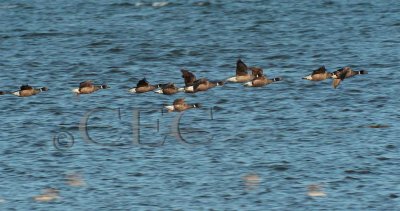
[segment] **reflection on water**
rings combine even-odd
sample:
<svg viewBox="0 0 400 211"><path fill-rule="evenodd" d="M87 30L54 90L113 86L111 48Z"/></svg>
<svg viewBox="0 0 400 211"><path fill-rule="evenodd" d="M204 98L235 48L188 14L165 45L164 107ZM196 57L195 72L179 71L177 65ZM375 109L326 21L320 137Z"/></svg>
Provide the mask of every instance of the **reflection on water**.
<svg viewBox="0 0 400 211"><path fill-rule="evenodd" d="M44 189L42 194L38 195L33 197L34 200L38 202L48 202L56 200L60 198L59 195L59 191L57 189L51 188L46 188L48 189Z"/></svg>
<svg viewBox="0 0 400 211"><path fill-rule="evenodd" d="M247 190L253 190L258 188L260 184L261 180L261 179L258 175L254 173L250 173L242 177L244 181L246 189Z"/></svg>
<svg viewBox="0 0 400 211"><path fill-rule="evenodd" d="M66 181L69 186L75 187L79 187L86 186L86 184L84 180L81 175L81 174L75 172L73 173L67 174L66 177Z"/></svg>
<svg viewBox="0 0 400 211"><path fill-rule="evenodd" d="M326 195L326 194L322 189L321 185L317 184L312 184L308 186L308 190L307 195L311 197L325 197Z"/></svg>

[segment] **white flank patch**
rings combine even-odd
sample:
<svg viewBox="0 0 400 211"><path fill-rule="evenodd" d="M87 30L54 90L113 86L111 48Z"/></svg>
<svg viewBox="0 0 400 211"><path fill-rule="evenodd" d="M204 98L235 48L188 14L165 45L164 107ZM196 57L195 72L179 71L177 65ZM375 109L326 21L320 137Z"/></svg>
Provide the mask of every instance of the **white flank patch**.
<svg viewBox="0 0 400 211"><path fill-rule="evenodd" d="M190 87L186 87L183 89L187 92L193 92L194 91L194 87L192 86L188 86Z"/></svg>
<svg viewBox="0 0 400 211"><path fill-rule="evenodd" d="M73 91L72 92L77 94L81 93L79 91L79 88L75 88L71 90Z"/></svg>
<svg viewBox="0 0 400 211"><path fill-rule="evenodd" d="M131 93L136 93L136 88L132 88L132 89L127 90Z"/></svg>
<svg viewBox="0 0 400 211"><path fill-rule="evenodd" d="M253 86L252 82L251 81L249 82L247 82L242 85L246 86L250 86L248 87Z"/></svg>
<svg viewBox="0 0 400 211"><path fill-rule="evenodd" d="M159 89L153 92L160 94L163 94L163 90L161 89Z"/></svg>
<svg viewBox="0 0 400 211"><path fill-rule="evenodd" d="M174 110L174 106L172 105L168 105L170 106L164 106L167 110L172 111Z"/></svg>
<svg viewBox="0 0 400 211"><path fill-rule="evenodd" d="M332 75L331 78L336 79L338 78L337 75Z"/></svg>
<svg viewBox="0 0 400 211"><path fill-rule="evenodd" d="M166 6L170 3L168 2L156 2L152 3L152 6L155 7L161 7Z"/></svg>
<svg viewBox="0 0 400 211"><path fill-rule="evenodd" d="M312 80L312 76L311 75L307 75L309 76L303 77L303 79Z"/></svg>
<svg viewBox="0 0 400 211"><path fill-rule="evenodd" d="M227 81L232 82L237 82L236 75L235 77L231 77L227 79Z"/></svg>
<svg viewBox="0 0 400 211"><path fill-rule="evenodd" d="M16 96L20 96L20 92L18 91L14 92L11 93Z"/></svg>

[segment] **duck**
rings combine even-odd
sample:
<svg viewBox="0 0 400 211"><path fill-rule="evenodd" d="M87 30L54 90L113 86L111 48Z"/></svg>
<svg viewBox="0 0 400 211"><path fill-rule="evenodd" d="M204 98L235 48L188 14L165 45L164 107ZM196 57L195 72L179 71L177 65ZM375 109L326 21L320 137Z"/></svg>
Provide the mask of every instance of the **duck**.
<svg viewBox="0 0 400 211"><path fill-rule="evenodd" d="M94 85L92 81L88 80L88 81L81 82L78 89L77 87L71 91L77 94L90 94L97 91L102 89L106 89L109 88L108 85L105 84L101 85Z"/></svg>
<svg viewBox="0 0 400 211"><path fill-rule="evenodd" d="M332 78L333 73L328 72L325 67L326 66L322 66L312 72L310 75L303 77L303 79L314 81L321 81L327 79Z"/></svg>
<svg viewBox="0 0 400 211"><path fill-rule="evenodd" d="M333 80L332 85L335 89L338 87L341 82L342 81L346 78L348 78L352 77L356 75L368 74L369 73L365 70L355 71L350 68L350 67L347 66L333 72L332 75Z"/></svg>
<svg viewBox="0 0 400 211"><path fill-rule="evenodd" d="M159 89L153 92L160 94L170 95L175 94L179 92L183 92L184 90L184 88L179 88L173 83L169 83L161 85Z"/></svg>
<svg viewBox="0 0 400 211"><path fill-rule="evenodd" d="M185 86L185 92L194 93L200 91L205 91L216 86L221 86L225 83L222 81L209 81L208 79L204 78L203 78L196 80L196 76L188 70L183 69L181 70L182 74L182 78L184 78Z"/></svg>
<svg viewBox="0 0 400 211"><path fill-rule="evenodd" d="M147 92L152 91L160 87L161 86L160 84L154 85L150 85L146 78L142 78L144 79L139 80L135 88L133 88L129 89L129 92L134 93L143 93Z"/></svg>
<svg viewBox="0 0 400 211"><path fill-rule="evenodd" d="M249 69L245 63L240 59L238 59L236 63L236 76L228 78L226 81L231 82L240 83L244 83L250 81L255 77L254 72L251 73L253 74L250 74L246 71Z"/></svg>
<svg viewBox="0 0 400 211"><path fill-rule="evenodd" d="M33 88L32 86L28 85L21 85L20 90L10 93L12 94L19 97L27 97L35 95L41 92L48 91L48 89L47 87L37 88Z"/></svg>
<svg viewBox="0 0 400 211"><path fill-rule="evenodd" d="M195 104L187 104L184 100L184 98L181 98L174 100L173 105L169 105L164 107L168 110L168 112L176 111L177 112L181 112L190 109L195 108L199 108L200 106L201 105L197 103Z"/></svg>
<svg viewBox="0 0 400 211"><path fill-rule="evenodd" d="M266 75L262 74L263 71L259 71L251 81L244 83L244 86L253 87L261 87L270 84L274 82L280 81L283 79L279 77L271 79L268 79ZM258 69L260 69L259 67Z"/></svg>

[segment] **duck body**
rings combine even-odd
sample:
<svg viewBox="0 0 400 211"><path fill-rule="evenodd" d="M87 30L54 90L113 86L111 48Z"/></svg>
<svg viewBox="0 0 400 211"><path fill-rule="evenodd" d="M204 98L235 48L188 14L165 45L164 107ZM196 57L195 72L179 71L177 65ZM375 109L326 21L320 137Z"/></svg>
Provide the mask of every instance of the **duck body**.
<svg viewBox="0 0 400 211"><path fill-rule="evenodd" d="M180 88L176 87L176 85L172 83L168 83L168 84L161 85L160 87L161 88L155 91L155 92L160 94L171 95L175 94L179 92L184 91L184 88Z"/></svg>
<svg viewBox="0 0 400 211"><path fill-rule="evenodd" d="M280 81L283 79L279 78L276 78L270 79L269 80L267 76L263 74L263 70L262 69L257 67L258 68L252 67L254 68L251 68L254 75L254 78L250 81L246 83L244 83L244 86L255 87L261 87L270 84L274 82Z"/></svg>
<svg viewBox="0 0 400 211"><path fill-rule="evenodd" d="M368 74L368 72L364 70L356 71L353 70L349 67L344 67L332 73L333 83L332 81L332 85L335 89L336 88L340 85L341 81L342 81L346 78L348 78L352 77L356 75Z"/></svg>
<svg viewBox="0 0 400 211"><path fill-rule="evenodd" d="M104 84L102 85L94 85L92 81L85 81L80 83L79 88L76 88L72 90L74 93L79 94L90 94L97 91L102 89L106 89L109 88L108 86Z"/></svg>
<svg viewBox="0 0 400 211"><path fill-rule="evenodd" d="M207 90L217 86L222 86L224 83L221 81L217 81L213 82L206 79L207 78L201 78L203 79L196 80L193 84L192 86L185 87L185 91L193 93L203 91L207 91Z"/></svg>
<svg viewBox="0 0 400 211"><path fill-rule="evenodd" d="M173 103L173 105L165 106L165 108L170 112L175 111L177 112L181 112L190 109L195 108L199 108L200 106L200 104L189 104L185 103L184 99L182 98L178 98L180 99L176 99Z"/></svg>
<svg viewBox="0 0 400 211"><path fill-rule="evenodd" d="M152 91L160 87L160 85L150 85L146 78L144 78L138 82L135 88L129 89L129 92L134 93L143 93L147 92Z"/></svg>
<svg viewBox="0 0 400 211"><path fill-rule="evenodd" d="M236 63L236 75L227 79L228 82L241 83L247 82L253 79L255 77L251 74L250 74L247 72L249 68L247 66L241 59L238 59Z"/></svg>
<svg viewBox="0 0 400 211"><path fill-rule="evenodd" d="M190 93L194 93L200 91L205 91L216 86L220 86L224 84L222 81L216 81L214 82L209 80L205 78L203 78L196 80L196 79L195 75L187 70L181 70L182 72L182 77L184 78L185 86L184 91Z"/></svg>
<svg viewBox="0 0 400 211"><path fill-rule="evenodd" d="M314 81L320 81L325 80L331 78L333 74L327 71L325 67L326 66L322 66L312 72L310 75L303 77L303 79Z"/></svg>

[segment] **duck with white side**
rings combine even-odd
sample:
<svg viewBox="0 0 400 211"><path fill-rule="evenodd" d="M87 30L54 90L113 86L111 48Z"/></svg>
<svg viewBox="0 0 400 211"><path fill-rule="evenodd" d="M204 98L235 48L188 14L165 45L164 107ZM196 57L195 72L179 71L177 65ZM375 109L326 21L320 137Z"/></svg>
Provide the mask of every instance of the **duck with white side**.
<svg viewBox="0 0 400 211"><path fill-rule="evenodd" d="M179 112L194 108L199 108L200 106L201 105L197 103L195 104L187 104L184 100L184 98L180 98L175 100L174 99L173 105L168 105L163 107L169 111L167 112L172 112L174 111Z"/></svg>
<svg viewBox="0 0 400 211"><path fill-rule="evenodd" d="M106 89L110 87L105 84L101 85L94 85L92 81L83 81L85 82L81 82L78 88L76 88L72 89L72 92L76 94L90 94L97 91L102 89Z"/></svg>

